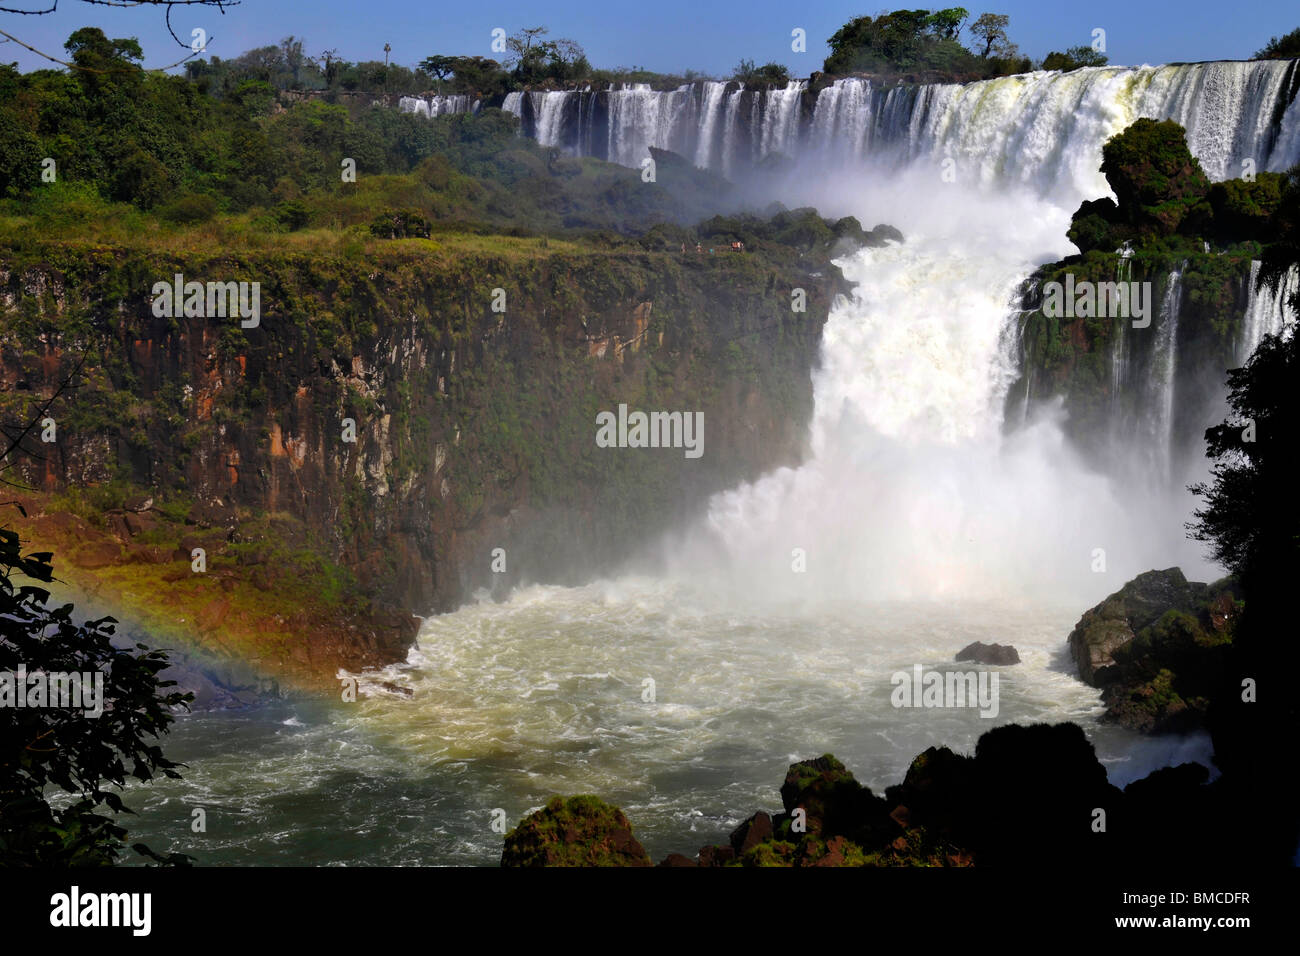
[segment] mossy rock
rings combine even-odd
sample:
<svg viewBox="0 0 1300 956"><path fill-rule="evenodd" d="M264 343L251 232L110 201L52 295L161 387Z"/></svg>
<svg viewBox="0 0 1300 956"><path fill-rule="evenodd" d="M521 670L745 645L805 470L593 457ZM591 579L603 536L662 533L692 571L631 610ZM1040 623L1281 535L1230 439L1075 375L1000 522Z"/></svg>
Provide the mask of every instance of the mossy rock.
<svg viewBox="0 0 1300 956"><path fill-rule="evenodd" d="M1185 221L1209 212L1209 205L1201 203L1211 187L1208 179L1188 147L1184 128L1172 121L1158 121L1143 117L1105 143L1101 168L1118 200L1118 209L1122 218L1146 232L1168 234L1178 231Z"/></svg>
<svg viewBox="0 0 1300 956"><path fill-rule="evenodd" d="M568 798L553 797L544 808L527 816L505 838L501 862L502 867L575 867L650 866L651 862L646 850L633 836L630 822L620 809L593 796L582 795Z"/></svg>

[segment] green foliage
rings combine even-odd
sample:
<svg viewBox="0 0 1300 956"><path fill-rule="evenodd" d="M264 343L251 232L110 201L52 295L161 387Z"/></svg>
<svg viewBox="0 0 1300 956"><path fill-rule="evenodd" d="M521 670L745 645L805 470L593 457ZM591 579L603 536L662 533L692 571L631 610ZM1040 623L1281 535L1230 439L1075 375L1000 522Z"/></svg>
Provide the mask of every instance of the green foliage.
<svg viewBox="0 0 1300 956"><path fill-rule="evenodd" d="M1007 37L1008 16L984 13L970 26L970 32L983 42L982 50L972 51L961 44L959 37L969 15L968 9L957 7L931 12L923 9L902 10L854 18L827 41L832 49L822 68L829 74L863 72L890 76L921 73L943 81L958 82L1030 71L1032 64Z"/></svg>
<svg viewBox="0 0 1300 956"><path fill-rule="evenodd" d="M1237 179L1213 183L1207 196L1214 215L1215 228L1218 233L1239 238L1272 239L1271 220L1282 199L1286 177L1280 173L1259 172L1252 181Z"/></svg>
<svg viewBox="0 0 1300 956"><path fill-rule="evenodd" d="M1168 234L1208 218L1210 211L1205 199L1210 187L1209 181L1187 146L1184 129L1175 122L1141 118L1104 144L1101 169L1117 198L1119 216L1145 233Z"/></svg>
<svg viewBox="0 0 1300 956"><path fill-rule="evenodd" d="M650 860L644 849L632 836L631 826L620 809L594 796L583 795L567 798L553 797L543 809L527 817L505 836L502 866L536 867L541 866L650 866Z"/></svg>
<svg viewBox="0 0 1300 956"><path fill-rule="evenodd" d="M370 225L370 233L378 237L390 239L407 238L430 238L430 224L418 213L411 212L389 211L378 215Z"/></svg>
<svg viewBox="0 0 1300 956"><path fill-rule="evenodd" d="M298 200L287 200L276 205L273 211L276 221L288 231L295 231L306 226L310 219L310 212L306 206Z"/></svg>
<svg viewBox="0 0 1300 956"><path fill-rule="evenodd" d="M455 56L433 55L420 62L420 68L437 79L440 91L467 94L476 94L487 97L501 95L514 85L509 75L497 61L480 56Z"/></svg>
<svg viewBox="0 0 1300 956"><path fill-rule="evenodd" d="M521 86L535 84L550 80L561 83L574 82L590 72L590 65L580 45L569 39L546 40L549 31L546 27L523 28L505 40L508 52L506 66L511 68L510 75L514 82Z"/></svg>
<svg viewBox="0 0 1300 956"><path fill-rule="evenodd" d="M52 554L22 554L18 534L0 528L0 673L16 674L21 664L28 674L103 674L103 713L92 717L84 708L3 706L0 714L0 866L82 866L114 864L122 852L127 831L99 810L106 807L113 815L128 811L117 792L129 778L147 782L157 773L179 778L176 767L151 740L165 733L174 719L172 708L189 703L193 696L169 690L175 683L157 678L168 662L165 653L138 645L127 650L113 646L114 619L106 618L75 624L72 605L50 607L49 592L38 584L52 580ZM133 845L138 853L165 863L186 864L190 858L177 854L162 858L141 844ZM54 787L76 797L63 807L52 804L46 791ZM38 583L18 584L20 575Z"/></svg>
<svg viewBox="0 0 1300 956"><path fill-rule="evenodd" d="M1275 291L1281 287L1282 280L1300 261L1300 165L1288 171L1282 184L1282 193L1269 219L1268 230L1272 242L1267 246L1261 258L1259 281ZM1295 288L1288 302L1293 313L1300 313L1300 288Z"/></svg>
<svg viewBox="0 0 1300 956"><path fill-rule="evenodd" d="M839 29L828 41L832 52L824 62L824 71L833 74L865 72L886 74L927 70L940 70L948 72L978 71L980 66L975 57L955 39L967 11L954 8L934 14L924 10L899 10L874 17L866 16L856 18Z"/></svg>
<svg viewBox="0 0 1300 956"><path fill-rule="evenodd" d="M1105 54L1101 53L1086 45L1081 45L1068 48L1064 53L1054 51L1047 54L1040 67L1045 70L1068 72L1085 67L1097 67L1106 65L1108 58Z"/></svg>
<svg viewBox="0 0 1300 956"><path fill-rule="evenodd" d="M756 66L753 60L742 59L733 72L732 79L742 83L749 88L765 86L786 86L790 80L789 68L775 62L770 62L761 66Z"/></svg>
<svg viewBox="0 0 1300 956"><path fill-rule="evenodd" d="M210 221L218 211L217 201L211 195L197 194L186 194L170 201L158 209L158 217L164 221L179 224L192 224Z"/></svg>
<svg viewBox="0 0 1300 956"><path fill-rule="evenodd" d="M1199 484L1192 489L1206 501L1190 527L1195 538L1210 544L1212 556L1240 578L1248 589L1260 581L1273 580L1300 561L1300 517L1295 506L1295 488L1299 477L1294 450L1300 438L1300 410L1295 382L1300 370L1300 336L1286 334L1264 337L1245 367L1228 371L1230 418L1206 431L1207 456L1214 461L1212 482Z"/></svg>
<svg viewBox="0 0 1300 956"><path fill-rule="evenodd" d="M1300 27L1280 37L1272 37L1265 46L1254 54L1253 59L1287 59L1300 58Z"/></svg>
<svg viewBox="0 0 1300 956"><path fill-rule="evenodd" d="M971 26L970 30L972 34L982 41L985 45L981 55L987 58L993 55L998 45L1009 43L1006 31L1009 24L1009 17L1003 14L983 13Z"/></svg>

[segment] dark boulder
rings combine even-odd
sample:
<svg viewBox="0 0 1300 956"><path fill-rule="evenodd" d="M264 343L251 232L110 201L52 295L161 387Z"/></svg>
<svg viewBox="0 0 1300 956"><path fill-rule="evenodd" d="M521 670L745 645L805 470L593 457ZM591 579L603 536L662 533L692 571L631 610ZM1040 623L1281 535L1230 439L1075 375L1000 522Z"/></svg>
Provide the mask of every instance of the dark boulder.
<svg viewBox="0 0 1300 956"><path fill-rule="evenodd" d="M834 835L843 835L863 845L874 845L888 835L891 839L896 826L888 815L889 808L884 800L872 794L870 789L860 784L838 759L828 753L821 757L791 765L780 791L785 811L778 823L778 829L784 830L796 810L805 810L807 832L827 839Z"/></svg>
<svg viewBox="0 0 1300 956"><path fill-rule="evenodd" d="M621 810L592 795L567 798L554 797L541 809L524 818L505 838L501 862L502 867L650 866L651 862L644 848L633 836L631 825Z"/></svg>
<svg viewBox="0 0 1300 956"><path fill-rule="evenodd" d="M773 833L773 826L771 818L766 812L759 811L743 822L730 834L730 843L737 857L743 856L746 852L761 842L772 839Z"/></svg>
<svg viewBox="0 0 1300 956"><path fill-rule="evenodd" d="M735 852L731 846L713 845L701 848L698 855L700 867L716 867L723 866L735 859Z"/></svg>
<svg viewBox="0 0 1300 956"><path fill-rule="evenodd" d="M1107 832L1094 829L1094 824L1114 813L1122 801L1122 793L1108 782L1105 767L1098 761L1093 747L1077 724L1006 725L987 732L977 742L972 792L975 827L974 850L979 865L1027 866L1063 859L1075 862L1100 862L1114 850Z"/></svg>
<svg viewBox="0 0 1300 956"><path fill-rule="evenodd" d="M1081 679L1092 686L1102 688L1107 719L1143 733L1187 732L1202 727L1214 685L1223 668L1238 613L1232 578L1211 585L1188 581L1178 568L1143 573L1083 615L1067 640Z"/></svg>
<svg viewBox="0 0 1300 956"><path fill-rule="evenodd" d="M956 662L969 661L985 664L996 665L1008 665L1020 663L1020 658L1016 649L1012 645L986 644L977 641L967 645L959 651L955 657Z"/></svg>

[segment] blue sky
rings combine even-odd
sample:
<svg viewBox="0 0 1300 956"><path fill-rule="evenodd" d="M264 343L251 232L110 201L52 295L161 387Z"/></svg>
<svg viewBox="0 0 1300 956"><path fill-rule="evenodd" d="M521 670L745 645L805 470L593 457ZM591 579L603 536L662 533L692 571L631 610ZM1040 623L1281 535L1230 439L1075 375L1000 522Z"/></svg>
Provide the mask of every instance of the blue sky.
<svg viewBox="0 0 1300 956"><path fill-rule="evenodd" d="M825 0L801 5L784 0L645 0L638 2L575 0L488 0L455 4L410 0L245 0L222 15L203 7L174 7L172 18L178 34L188 40L191 27L202 27L211 36L210 52L226 58L292 34L304 37L310 54L336 47L347 60L382 59L384 43L392 44L392 61L410 66L431 53L490 55L491 29L546 25L554 36L578 40L595 66L641 66L668 73L690 68L724 76L743 57L762 62L775 59L802 76L819 67L827 52L825 42L847 19L913 3L870 0ZM994 0L989 5L969 5L973 17L986 10L1010 15L1010 36L1029 56L1040 57L1050 50L1090 42L1093 28L1105 28L1111 63L1132 64L1248 57L1270 38L1300 26L1300 7L1271 0L1181 0L1093 0L1069 3L1034 0ZM148 67L164 66L186 55L167 34L161 9L109 9L71 0L60 0L57 12L42 17L0 13L0 28L45 52L62 57L62 44L74 28L98 25L110 36L136 36L144 47ZM0 43L0 62L18 61L25 70L49 64L11 42ZM792 53L790 35L797 26L807 31L807 53ZM49 7L49 0L3 0L2 6Z"/></svg>

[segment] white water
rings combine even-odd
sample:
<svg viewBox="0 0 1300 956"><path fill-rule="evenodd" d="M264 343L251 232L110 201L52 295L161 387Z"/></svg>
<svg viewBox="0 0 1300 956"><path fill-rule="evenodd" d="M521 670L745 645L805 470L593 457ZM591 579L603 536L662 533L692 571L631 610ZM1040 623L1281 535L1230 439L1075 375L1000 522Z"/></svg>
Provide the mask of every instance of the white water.
<svg viewBox="0 0 1300 956"><path fill-rule="evenodd" d="M1176 120L1188 130L1189 145L1213 180L1241 176L1249 159L1257 170L1284 170L1300 159L1300 96L1286 104L1277 130L1271 127L1290 65L1289 61L1226 61L1174 66L1102 67L1063 73L1038 72L963 85L880 88L856 78L842 79L818 92L811 120L801 123L799 108L804 82L748 94L751 113L747 142L733 122L742 103L738 90L723 95L716 84L705 84L699 96L687 85L672 91L653 91L646 85L609 91L610 138L600 155L625 165L638 166L648 146L671 149L727 173L775 153L852 164L887 161L900 166L952 156L968 177L983 183L1030 184L1049 190L1064 180L1084 186L1091 196L1108 191L1098 169L1102 142L1140 117ZM725 148L715 151L711 140L720 125L730 130ZM512 93L502 108L520 114L521 99ZM556 99L570 94L551 91L534 95Z"/></svg>
<svg viewBox="0 0 1300 956"><path fill-rule="evenodd" d="M1300 282L1300 274L1293 268L1276 292L1268 290L1256 291L1256 282L1261 264L1257 261L1252 261L1248 291L1249 297L1241 328L1242 332L1237 349L1237 361L1243 366L1264 336L1280 332L1285 325L1297 321L1287 304Z"/></svg>
<svg viewBox="0 0 1300 956"><path fill-rule="evenodd" d="M1168 278L1156 328L1154 375L1150 384L1152 393L1143 406L1151 412L1143 420L1145 434L1139 446L1150 454L1150 467L1164 487L1168 487L1172 478L1173 424L1177 363L1178 323L1181 304L1181 273L1175 270Z"/></svg>
<svg viewBox="0 0 1300 956"><path fill-rule="evenodd" d="M695 157L695 165L707 168L713 165L713 157L718 127L725 121L721 114L721 105L727 84L720 82L707 82L704 86L701 127L698 146Z"/></svg>
<svg viewBox="0 0 1300 956"><path fill-rule="evenodd" d="M469 96L461 94L451 94L447 95L432 95L427 97L409 96L401 97L398 104L399 111L413 113L428 118L461 113L476 112L479 105L478 101L471 101Z"/></svg>
<svg viewBox="0 0 1300 956"><path fill-rule="evenodd" d="M875 790L899 781L913 756L934 743L970 752L982 731L1009 721L1079 721L1120 785L1158 765L1208 757L1203 739L1144 739L1098 724L1099 694L1076 679L1064 639L1083 610L1143 569L1181 564L1191 579L1214 576L1182 535L1187 505L1105 478L1074 457L1051 410L1007 434L1002 427L1003 401L1016 372L1014 291L1035 265L1070 252L1064 230L1080 199L1105 192L1095 167L1102 141L1150 102L1195 113L1201 89L1223 121L1199 120L1209 162L1226 163L1259 126L1192 68L1144 68L995 81L960 90L932 86L913 102L897 94L863 122L866 92L845 84L813 115L813 128L853 152L892 142L908 154L886 174L825 176L806 184L804 195L829 212L897 224L908 241L858 252L841 263L857 289L833 308L823 334L808 462L714 497L704 523L663 542L664 572L569 587L532 587L426 620L408 662L362 679L368 695L355 709L299 727L278 720L270 733L194 762L184 781L150 788L154 817L196 805L235 808L208 856L267 861L289 852L320 862L495 862L501 839L488 828L493 807L514 821L555 793L596 793L623 806L655 858L716 842L755 808L774 808L786 764L831 750ZM950 667L954 651L973 640L1014 644L1023 663L1000 669L999 716L985 720L972 708L910 710L890 706L891 674L915 666ZM611 97L610 152L634 166L648 144L680 136L693 94L629 89ZM790 149L794 94L776 90L758 117L763 149ZM740 94L706 96L728 154L739 153ZM1266 297L1256 299L1248 339L1280 322ZM1146 334L1165 334L1173 363L1173 306ZM957 159L957 181L940 179L935 158ZM1240 104L1265 97L1258 84L1236 85ZM385 691L384 681L410 689L410 698Z"/></svg>

